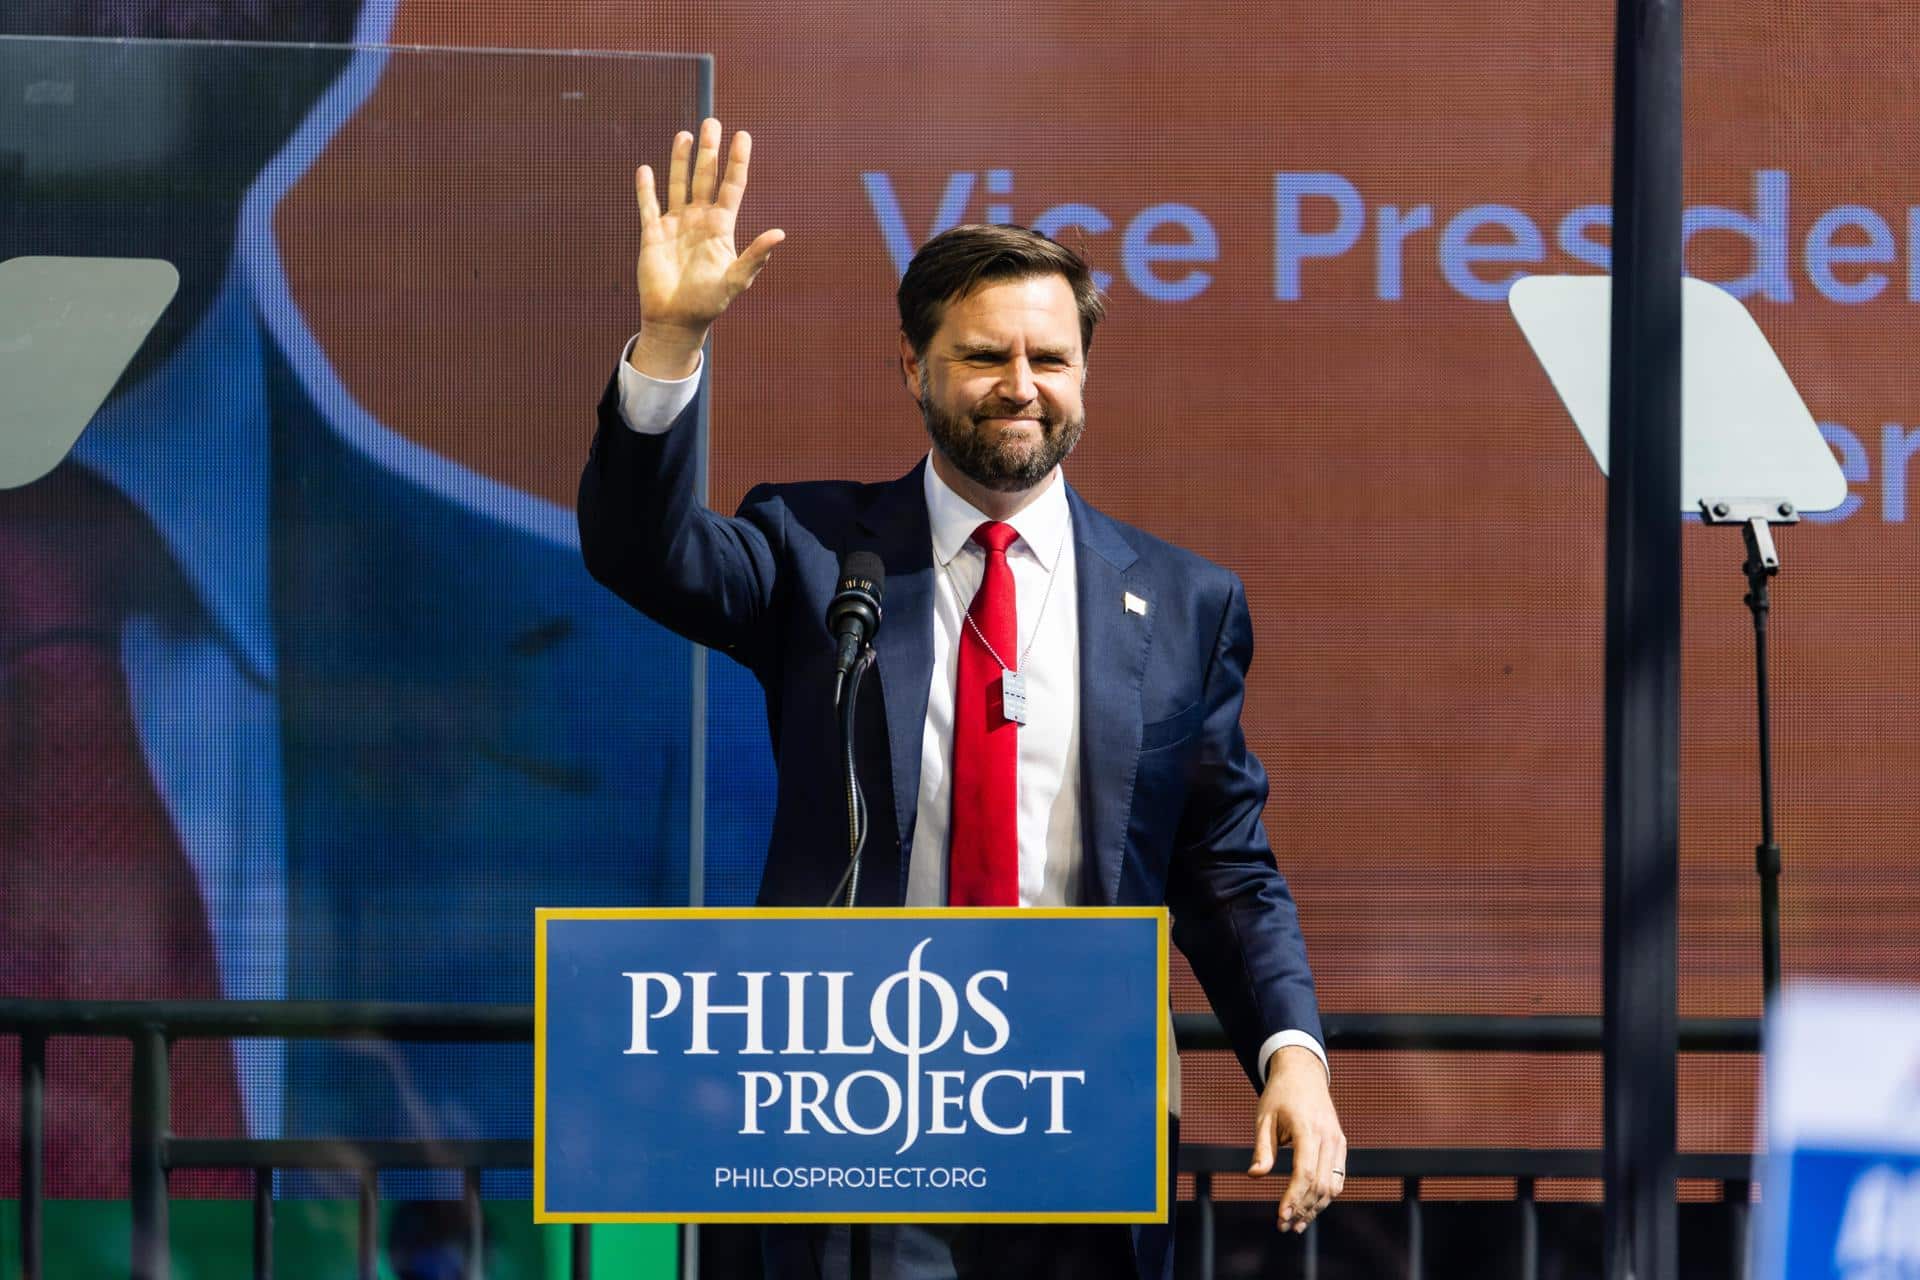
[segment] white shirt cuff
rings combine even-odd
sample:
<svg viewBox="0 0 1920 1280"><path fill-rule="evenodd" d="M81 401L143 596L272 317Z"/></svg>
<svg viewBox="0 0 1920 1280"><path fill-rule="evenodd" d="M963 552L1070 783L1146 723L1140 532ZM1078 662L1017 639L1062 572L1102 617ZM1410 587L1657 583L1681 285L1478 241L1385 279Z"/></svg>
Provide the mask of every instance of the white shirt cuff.
<svg viewBox="0 0 1920 1280"><path fill-rule="evenodd" d="M622 349L617 376L617 389L619 409L625 425L636 433L653 435L664 434L696 395L704 365L704 353L698 354L695 372L680 380L659 380L646 375L631 366L629 359L637 334Z"/></svg>
<svg viewBox="0 0 1920 1280"><path fill-rule="evenodd" d="M1330 1076L1330 1068L1324 1048L1314 1037L1302 1031L1289 1030L1276 1033L1263 1042L1258 1054L1257 1062L1262 1088L1266 1082L1268 1065L1274 1053L1282 1047L1299 1046L1309 1049L1320 1061Z"/></svg>

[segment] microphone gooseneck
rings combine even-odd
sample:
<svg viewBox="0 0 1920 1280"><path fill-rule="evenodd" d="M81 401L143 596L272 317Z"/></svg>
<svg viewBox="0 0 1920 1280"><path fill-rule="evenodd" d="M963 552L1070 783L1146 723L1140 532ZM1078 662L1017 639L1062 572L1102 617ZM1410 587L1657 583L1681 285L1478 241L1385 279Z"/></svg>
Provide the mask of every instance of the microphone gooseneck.
<svg viewBox="0 0 1920 1280"><path fill-rule="evenodd" d="M827 609L826 622L836 641L835 705L840 721L844 772L849 858L847 868L826 904L853 906L857 899L860 863L867 832L866 807L858 777L855 751L856 711L860 683L875 656L870 644L881 620L885 570L877 554L857 550L843 557L837 590Z"/></svg>

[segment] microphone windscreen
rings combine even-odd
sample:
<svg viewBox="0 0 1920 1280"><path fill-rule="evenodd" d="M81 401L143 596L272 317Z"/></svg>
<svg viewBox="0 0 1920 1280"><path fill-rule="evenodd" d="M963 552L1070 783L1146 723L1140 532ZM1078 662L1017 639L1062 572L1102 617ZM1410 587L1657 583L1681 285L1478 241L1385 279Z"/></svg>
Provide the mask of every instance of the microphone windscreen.
<svg viewBox="0 0 1920 1280"><path fill-rule="evenodd" d="M846 555L842 561L839 585L839 592L861 591L871 596L877 605L883 600L885 572L883 564L879 556L871 551L857 550Z"/></svg>

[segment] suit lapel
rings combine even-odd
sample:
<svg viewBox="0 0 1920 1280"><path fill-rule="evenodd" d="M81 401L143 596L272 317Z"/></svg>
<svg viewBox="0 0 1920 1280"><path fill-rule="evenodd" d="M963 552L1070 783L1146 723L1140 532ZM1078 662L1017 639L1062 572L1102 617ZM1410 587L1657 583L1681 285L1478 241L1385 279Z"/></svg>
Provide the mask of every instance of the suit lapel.
<svg viewBox="0 0 1920 1280"><path fill-rule="evenodd" d="M1068 486L1075 542L1080 655L1081 810L1089 905L1113 906L1121 875L1142 731L1142 685L1155 610L1140 614L1125 607L1128 593L1150 602L1150 593L1128 573L1138 558L1119 525L1090 506Z"/></svg>
<svg viewBox="0 0 1920 1280"><path fill-rule="evenodd" d="M1128 572L1139 559L1119 525L1089 505L1068 485L1076 558L1080 656L1081 816L1090 905L1112 905L1118 893L1142 729L1142 686L1154 615L1150 591ZM900 867L902 901L917 810L921 753L932 667L934 564L921 461L906 477L881 487L855 524L881 558L887 573L883 623L875 636L878 676L884 701L896 820L902 843ZM1124 607L1128 591L1150 603L1144 616Z"/></svg>
<svg viewBox="0 0 1920 1280"><path fill-rule="evenodd" d="M870 549L880 555L886 571L882 624L875 635L876 669L884 701L896 821L901 838L900 891L903 900L917 806L921 753L932 667L934 572L930 526L924 493L923 461L901 479L881 487L856 522Z"/></svg>

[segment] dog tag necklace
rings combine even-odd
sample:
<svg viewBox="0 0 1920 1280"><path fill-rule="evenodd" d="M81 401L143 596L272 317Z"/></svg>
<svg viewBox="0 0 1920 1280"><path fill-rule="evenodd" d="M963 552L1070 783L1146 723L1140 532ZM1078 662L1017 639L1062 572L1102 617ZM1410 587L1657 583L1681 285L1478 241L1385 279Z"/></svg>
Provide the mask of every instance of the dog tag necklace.
<svg viewBox="0 0 1920 1280"><path fill-rule="evenodd" d="M1026 669L1028 659L1040 633L1040 625L1051 596L1056 574L1049 570L1047 585L1035 617L1027 646L1019 656L1019 670L1009 668L982 632L972 615L970 605L964 612L965 621L1002 671L1002 712L1004 720L1021 727L1028 722ZM1071 522L1069 521L1056 550L1054 566L1057 571ZM958 594L957 584L953 580L950 564L942 564L950 583Z"/></svg>

